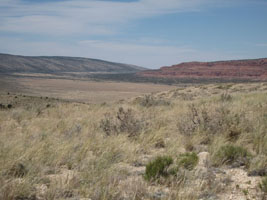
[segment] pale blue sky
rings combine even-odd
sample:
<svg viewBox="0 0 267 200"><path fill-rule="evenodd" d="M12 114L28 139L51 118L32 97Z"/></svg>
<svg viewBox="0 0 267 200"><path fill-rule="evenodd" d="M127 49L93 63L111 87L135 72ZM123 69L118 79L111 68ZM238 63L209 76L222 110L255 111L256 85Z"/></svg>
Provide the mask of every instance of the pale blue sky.
<svg viewBox="0 0 267 200"><path fill-rule="evenodd" d="M27 55L75 56L95 58L118 62L129 63L151 68L157 68L163 66L175 64L186 61L207 61L267 57L267 0L0 0L0 53Z"/></svg>

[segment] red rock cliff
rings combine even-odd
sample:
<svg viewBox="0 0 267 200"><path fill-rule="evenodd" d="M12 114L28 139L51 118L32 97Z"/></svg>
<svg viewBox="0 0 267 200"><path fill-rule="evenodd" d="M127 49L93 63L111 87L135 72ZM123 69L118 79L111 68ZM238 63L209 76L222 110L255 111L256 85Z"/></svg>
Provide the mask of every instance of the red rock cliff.
<svg viewBox="0 0 267 200"><path fill-rule="evenodd" d="M241 60L231 61L206 62L193 62L183 63L175 65L168 67L163 67L158 70L149 70L143 71L138 73L138 75L147 77L180 78L201 78L205 79L211 78L234 79L240 79L263 80L267 80L267 58L262 59Z"/></svg>

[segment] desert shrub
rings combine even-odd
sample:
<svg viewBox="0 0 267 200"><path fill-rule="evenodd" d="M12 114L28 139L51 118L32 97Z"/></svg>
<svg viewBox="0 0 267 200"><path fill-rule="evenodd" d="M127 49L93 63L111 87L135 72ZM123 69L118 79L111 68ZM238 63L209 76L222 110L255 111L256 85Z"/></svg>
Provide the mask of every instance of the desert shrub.
<svg viewBox="0 0 267 200"><path fill-rule="evenodd" d="M180 120L177 125L178 129L181 134L189 136L192 135L199 125L200 125L201 121L198 110L196 108L194 104L190 104L188 107L188 112L184 115L186 116L181 116Z"/></svg>
<svg viewBox="0 0 267 200"><path fill-rule="evenodd" d="M10 169L9 168L8 175L16 177L22 177L26 175L27 171L26 167L21 163L16 163L18 164L14 164Z"/></svg>
<svg viewBox="0 0 267 200"><path fill-rule="evenodd" d="M233 85L231 84L222 84L217 87L219 89L226 90L230 89Z"/></svg>
<svg viewBox="0 0 267 200"><path fill-rule="evenodd" d="M266 135L267 126L265 125L257 129L262 129L263 130L258 130L256 129L254 133L250 135L253 142L253 150L258 154L263 154L267 155L267 133ZM267 124L267 120L261 120L260 123L262 124Z"/></svg>
<svg viewBox="0 0 267 200"><path fill-rule="evenodd" d="M267 176L267 155L258 155L256 156L255 156L251 159L250 164L250 170L248 174L250 176Z"/></svg>
<svg viewBox="0 0 267 200"><path fill-rule="evenodd" d="M145 96L139 99L139 103L140 105L145 107L160 106L166 106L170 105L170 102L166 100L159 98L157 98L152 95L145 95Z"/></svg>
<svg viewBox="0 0 267 200"><path fill-rule="evenodd" d="M195 133L196 131L200 131L208 133L214 134L222 128L223 120L225 120L225 113L229 111L223 109L223 113L222 111L217 109L213 110L209 110L205 105L197 107L195 104L191 104L189 105L188 106L188 112L182 117L180 122L178 123L178 127L180 132L185 135L191 135Z"/></svg>
<svg viewBox="0 0 267 200"><path fill-rule="evenodd" d="M5 105L1 104L0 105L0 109L5 109L7 107Z"/></svg>
<svg viewBox="0 0 267 200"><path fill-rule="evenodd" d="M6 106L2 104L0 104L0 109L11 109L13 107L11 106L13 105L9 104Z"/></svg>
<svg viewBox="0 0 267 200"><path fill-rule="evenodd" d="M233 142L237 140L241 134L241 131L237 129L233 129L235 128L231 129L230 130L226 132L226 139Z"/></svg>
<svg viewBox="0 0 267 200"><path fill-rule="evenodd" d="M173 163L173 159L171 157L167 156L161 156L159 157L158 157L154 160L150 162L146 165L146 168L144 178L149 181L152 180L154 180L160 177L166 177L170 174L167 171L168 167Z"/></svg>
<svg viewBox="0 0 267 200"><path fill-rule="evenodd" d="M121 107L120 107L117 113L116 118L118 119L119 123L119 124L118 128L120 132L127 132L131 136L135 134L139 131L141 127L140 126L140 121L137 119L135 117L132 109L129 109L125 110Z"/></svg>
<svg viewBox="0 0 267 200"><path fill-rule="evenodd" d="M116 126L113 121L114 121L112 116L110 115L112 114L106 113L105 116L105 118L100 121L100 128L104 131L107 136L111 135L114 132L116 132Z"/></svg>
<svg viewBox="0 0 267 200"><path fill-rule="evenodd" d="M212 132L217 128L215 128L218 124L218 122L214 120L219 118L214 118L213 114L211 112L210 113L206 107L196 107L196 105L195 104L191 104L189 105L188 106L188 110L184 117L183 115L177 125L180 132L181 133L189 136L193 134L198 130L200 130Z"/></svg>
<svg viewBox="0 0 267 200"><path fill-rule="evenodd" d="M166 147L165 143L163 139L161 139L157 140L157 142L155 144L155 148L165 148Z"/></svg>
<svg viewBox="0 0 267 200"><path fill-rule="evenodd" d="M70 138L70 137L75 135L77 136L81 133L82 129L82 126L79 124L75 124L69 129L64 131L63 133L66 137Z"/></svg>
<svg viewBox="0 0 267 200"><path fill-rule="evenodd" d="M182 167L186 169L191 170L197 165L198 161L198 157L196 153L194 152L190 153L187 153L181 154L178 158L177 164L179 168Z"/></svg>
<svg viewBox="0 0 267 200"><path fill-rule="evenodd" d="M227 101L231 101L232 100L232 96L230 94L226 93L222 93L220 97L220 100L223 102Z"/></svg>
<svg viewBox="0 0 267 200"><path fill-rule="evenodd" d="M209 135L213 135L221 133L227 133L230 140L236 139L241 133L241 129L245 129L250 123L243 123L246 119L245 112L235 113L226 105L220 104L217 106L210 106L209 109L206 105L198 106L198 107L194 104L190 104L186 113L182 116L180 116L177 126L180 133L184 135L189 136L199 132L205 133Z"/></svg>
<svg viewBox="0 0 267 200"><path fill-rule="evenodd" d="M114 117L112 115L108 113L106 114L104 119L102 119L100 123L100 127L108 136L112 134L127 133L129 137L132 137L138 135L138 134L141 130L143 128L144 124L142 120L135 117L134 110L130 109L125 110L124 108L120 107Z"/></svg>
<svg viewBox="0 0 267 200"><path fill-rule="evenodd" d="M191 137L189 136L185 136L184 143L185 150L190 152L194 150L195 148L194 143Z"/></svg>
<svg viewBox="0 0 267 200"><path fill-rule="evenodd" d="M246 165L246 167L249 163L250 155L248 151L244 148L239 146L230 145L226 145L221 147L217 150L213 156L213 163L215 166L224 165L224 164L229 165L235 164L235 166L239 166Z"/></svg>
<svg viewBox="0 0 267 200"><path fill-rule="evenodd" d="M259 185L261 190L265 193L263 194L267 194L267 177L264 177Z"/></svg>
<svg viewBox="0 0 267 200"><path fill-rule="evenodd" d="M21 182L13 180L14 181L9 181L7 184L7 181L2 181L0 180L0 186L1 184L0 191L0 199L3 200L37 200L36 196L34 193L34 187L32 183L27 179L22 181ZM1 183L2 182L2 185Z"/></svg>

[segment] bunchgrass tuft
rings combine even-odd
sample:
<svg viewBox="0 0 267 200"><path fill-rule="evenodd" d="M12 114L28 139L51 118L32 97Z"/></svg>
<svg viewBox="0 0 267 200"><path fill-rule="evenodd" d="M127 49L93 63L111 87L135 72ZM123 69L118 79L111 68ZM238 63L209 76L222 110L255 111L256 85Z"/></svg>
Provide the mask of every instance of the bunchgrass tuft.
<svg viewBox="0 0 267 200"><path fill-rule="evenodd" d="M197 165L198 161L198 157L196 153L194 152L190 153L186 153L182 154L178 157L178 161L177 164L180 169L180 167L190 170L195 169L193 168Z"/></svg>
<svg viewBox="0 0 267 200"><path fill-rule="evenodd" d="M230 165L235 164L240 166L243 165L248 165L250 157L250 155L248 151L244 148L239 146L231 145L223 145L225 146L221 146L215 153L213 157L213 163L215 166L226 165Z"/></svg>
<svg viewBox="0 0 267 200"><path fill-rule="evenodd" d="M260 187L260 188L264 194L267 194L267 177L264 177L259 185Z"/></svg>

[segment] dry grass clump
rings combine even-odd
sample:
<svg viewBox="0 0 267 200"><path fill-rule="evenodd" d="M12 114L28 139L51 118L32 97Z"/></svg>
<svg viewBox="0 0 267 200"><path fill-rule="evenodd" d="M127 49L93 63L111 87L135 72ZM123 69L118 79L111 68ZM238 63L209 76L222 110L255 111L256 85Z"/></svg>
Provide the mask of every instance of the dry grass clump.
<svg viewBox="0 0 267 200"><path fill-rule="evenodd" d="M57 100L25 97L17 95L16 100L12 95L1 96L0 103L7 105L11 97L16 102L11 109L0 109L0 199L79 199L86 198L106 200L114 199L196 199L215 198L221 194L225 194L233 189L226 187L224 174L219 172L224 170L225 165L235 166L246 165L251 176L264 176L267 165L267 100L266 85L260 84L232 84L231 86L213 85L182 87L177 90L145 97L144 106L134 101L108 104L86 104L65 102ZM200 152L210 153L211 161L216 167L199 166L201 162ZM184 98L180 94L190 94L193 98ZM170 104L160 103L162 99ZM151 181L154 179L161 181Z"/></svg>
<svg viewBox="0 0 267 200"><path fill-rule="evenodd" d="M267 156L262 154L259 154L252 158L250 162L250 166L248 175L251 176L267 176Z"/></svg>
<svg viewBox="0 0 267 200"><path fill-rule="evenodd" d="M267 195L267 177L264 177L261 182L260 185L260 189L265 193L263 194Z"/></svg>
<svg viewBox="0 0 267 200"><path fill-rule="evenodd" d="M219 147L217 151L214 153L213 158L213 164L216 166L224 165L224 164L228 165L235 164L235 166L239 167L240 166L244 166L249 164L249 161L251 156L245 148L239 146L229 145L225 145L220 147Z"/></svg>
<svg viewBox="0 0 267 200"><path fill-rule="evenodd" d="M190 153L186 153L179 155L177 164L179 168L182 167L186 169L191 170L197 165L198 161L198 157L196 153L194 152Z"/></svg>
<svg viewBox="0 0 267 200"><path fill-rule="evenodd" d="M223 102L231 101L233 97L229 94L227 93L222 93L220 97L220 100Z"/></svg>
<svg viewBox="0 0 267 200"><path fill-rule="evenodd" d="M135 101L135 103L137 103L142 106L145 107L150 108L148 107L159 106L168 106L170 105L170 101L166 100L168 99L158 98L152 95L145 95L145 96L137 98Z"/></svg>

